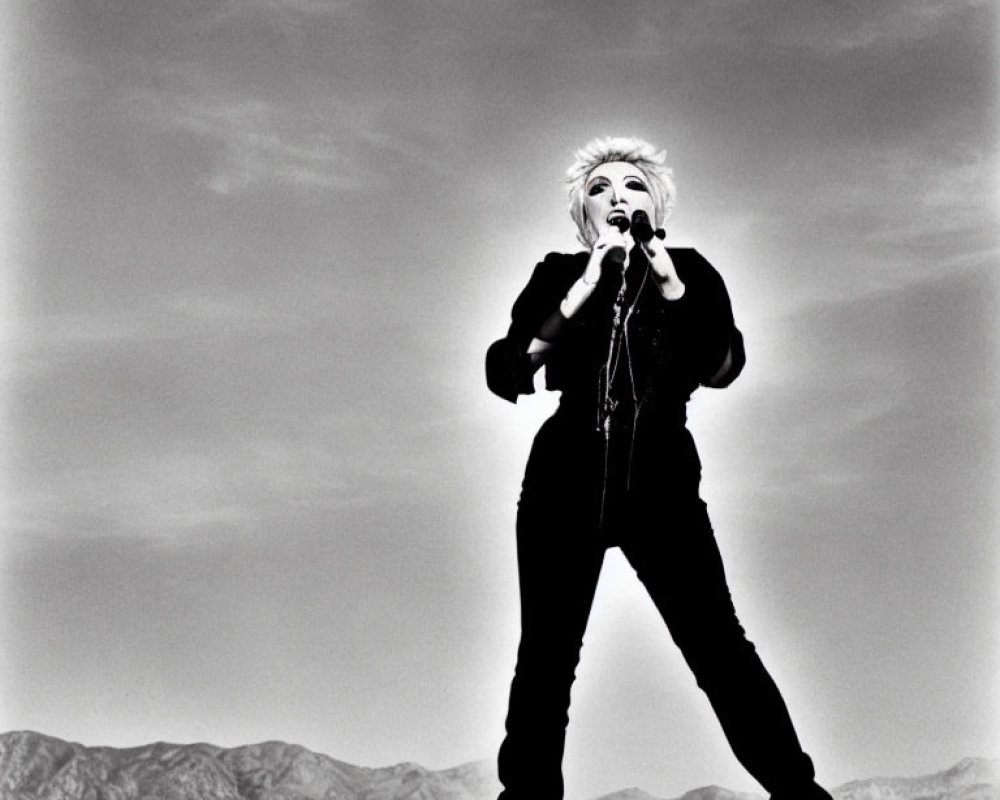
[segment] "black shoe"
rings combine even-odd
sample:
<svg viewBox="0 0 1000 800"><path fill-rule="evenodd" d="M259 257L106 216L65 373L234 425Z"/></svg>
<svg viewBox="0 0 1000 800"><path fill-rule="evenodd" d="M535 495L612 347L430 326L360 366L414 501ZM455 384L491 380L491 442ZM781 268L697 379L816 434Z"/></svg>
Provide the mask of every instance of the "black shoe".
<svg viewBox="0 0 1000 800"><path fill-rule="evenodd" d="M783 790L772 795L770 800L833 800L832 796L823 788L814 782L803 786L799 789L789 790Z"/></svg>

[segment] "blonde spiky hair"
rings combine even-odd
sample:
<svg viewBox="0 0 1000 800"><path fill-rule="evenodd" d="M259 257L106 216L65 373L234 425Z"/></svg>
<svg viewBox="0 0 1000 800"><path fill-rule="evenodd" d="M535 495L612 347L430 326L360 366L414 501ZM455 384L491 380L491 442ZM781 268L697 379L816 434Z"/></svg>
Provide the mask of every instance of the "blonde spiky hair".
<svg viewBox="0 0 1000 800"><path fill-rule="evenodd" d="M672 176L672 170L665 165L666 151L657 151L653 145L637 137L604 137L595 139L575 152L575 160L567 171L566 181L569 185L570 214L578 229L578 238L586 247L592 247L596 237L596 231L586 218L584 186L590 173L601 164L618 161L630 163L639 169L647 178L655 209L654 227L660 228L672 211L675 203L676 189Z"/></svg>

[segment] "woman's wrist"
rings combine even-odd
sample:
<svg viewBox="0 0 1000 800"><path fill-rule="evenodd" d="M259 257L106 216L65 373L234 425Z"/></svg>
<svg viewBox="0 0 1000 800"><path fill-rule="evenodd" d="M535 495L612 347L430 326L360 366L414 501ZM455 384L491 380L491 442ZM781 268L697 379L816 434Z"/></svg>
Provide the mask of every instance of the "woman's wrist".
<svg viewBox="0 0 1000 800"><path fill-rule="evenodd" d="M596 249L592 251L586 267L580 279L586 286L593 288L598 283L602 273L602 262L604 255L602 250Z"/></svg>
<svg viewBox="0 0 1000 800"><path fill-rule="evenodd" d="M564 298L559 307L560 313L568 319L574 315L593 292L597 282L590 283L586 280L587 276L585 272L570 288Z"/></svg>
<svg viewBox="0 0 1000 800"><path fill-rule="evenodd" d="M660 293L666 300L671 301L680 299L685 293L686 288L684 283L680 279L673 268L671 261L670 268L663 271L659 271L655 269L651 270L651 276ZM669 259L669 255L664 257Z"/></svg>
<svg viewBox="0 0 1000 800"><path fill-rule="evenodd" d="M678 279L663 278L656 275L655 280L661 295L665 300L672 301L676 301L683 297L686 291L685 285Z"/></svg>
<svg viewBox="0 0 1000 800"><path fill-rule="evenodd" d="M661 242L655 240L647 247L647 253L650 263L652 277L664 299L671 301L680 299L685 294L685 286L678 276L671 257L665 246Z"/></svg>

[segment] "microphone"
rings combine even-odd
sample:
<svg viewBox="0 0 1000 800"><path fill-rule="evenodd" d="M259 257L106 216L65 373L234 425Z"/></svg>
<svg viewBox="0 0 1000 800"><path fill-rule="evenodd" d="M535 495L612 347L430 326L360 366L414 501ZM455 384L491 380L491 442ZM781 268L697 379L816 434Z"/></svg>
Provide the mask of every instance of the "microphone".
<svg viewBox="0 0 1000 800"><path fill-rule="evenodd" d="M642 243L647 243L654 237L654 232L648 216L643 210L637 210L633 215L631 223L633 238Z"/></svg>
<svg viewBox="0 0 1000 800"><path fill-rule="evenodd" d="M621 265L623 271L628 264L628 254L625 248L615 247L609 251L608 256L612 262ZM623 213L613 217L610 221L610 225L617 228L623 235L630 229L630 223L627 217Z"/></svg>

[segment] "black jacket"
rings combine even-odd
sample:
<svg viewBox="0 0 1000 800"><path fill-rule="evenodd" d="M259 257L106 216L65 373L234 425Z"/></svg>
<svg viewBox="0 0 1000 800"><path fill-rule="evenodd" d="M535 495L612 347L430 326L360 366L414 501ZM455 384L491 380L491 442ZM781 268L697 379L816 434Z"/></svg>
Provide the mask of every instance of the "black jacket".
<svg viewBox="0 0 1000 800"><path fill-rule="evenodd" d="M689 248L667 248L686 291L679 300L666 301L649 275L648 260L638 247L632 250L625 280L623 337L636 410L641 413L654 413L663 421L683 422L685 404L699 384L721 389L736 379L746 362L742 336L734 323L729 297L720 275L696 250ZM515 403L519 394L533 393L533 375L527 352L528 345L586 268L589 252L571 254L550 253L536 267L528 283L514 304L508 335L490 345L485 361L488 387L499 396ZM613 306L621 284L621 275L606 269L592 295L566 325L546 355L546 388L563 391L562 403L596 411L601 391L601 372L606 361L612 329Z"/></svg>

